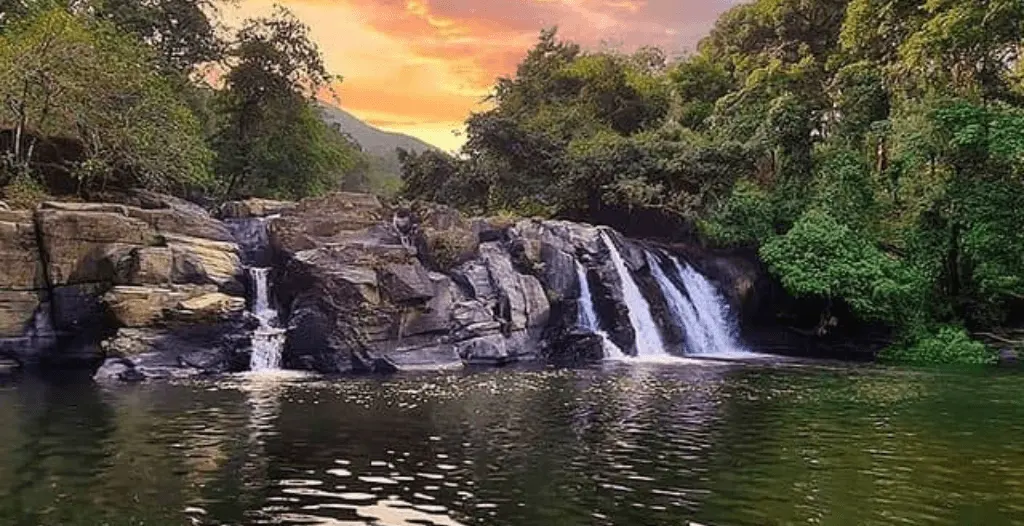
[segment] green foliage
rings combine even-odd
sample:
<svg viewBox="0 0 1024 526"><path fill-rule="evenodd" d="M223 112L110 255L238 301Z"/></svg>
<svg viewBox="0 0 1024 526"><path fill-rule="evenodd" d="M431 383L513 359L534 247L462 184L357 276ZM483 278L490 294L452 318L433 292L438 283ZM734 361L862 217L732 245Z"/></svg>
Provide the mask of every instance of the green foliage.
<svg viewBox="0 0 1024 526"><path fill-rule="evenodd" d="M701 222L702 231L717 244L724 246L755 246L772 238L775 234L776 213L769 194L752 181L746 179L737 182L727 200L711 214L709 218Z"/></svg>
<svg viewBox="0 0 1024 526"><path fill-rule="evenodd" d="M218 60L222 56L224 44L220 38L214 21L209 18L209 13L215 11L218 0L93 0L92 5L96 16L111 23L123 32L134 35L153 47L163 67L173 73L188 73L200 65Z"/></svg>
<svg viewBox="0 0 1024 526"><path fill-rule="evenodd" d="M82 146L84 160L93 168L103 166L103 170L81 170L71 166L62 167L66 175L80 175L79 187L111 182L157 189L172 190L207 184L210 179L209 165L211 154L203 140L198 122L190 110L178 97L171 83L161 74L150 50L132 37L122 34L109 24L60 9L51 9L12 23L0 38L0 92L7 102L0 110L0 123L15 134L8 156L14 164L27 168L35 165L40 141L50 137L70 138Z"/></svg>
<svg viewBox="0 0 1024 526"><path fill-rule="evenodd" d="M243 140L234 136L228 137L239 142L219 143L221 155L219 169L221 173L245 175L229 180L234 182L226 191L227 195L240 195L290 199L319 195L340 188L347 172L354 169L360 161L359 153L343 136L320 119L314 107L302 100L294 100L294 105L269 111L269 106L265 108L264 120L260 122L260 132Z"/></svg>
<svg viewBox="0 0 1024 526"><path fill-rule="evenodd" d="M29 174L18 174L9 180L11 181L2 189L3 201L13 209L35 209L41 202L45 201L50 197L45 187Z"/></svg>
<svg viewBox="0 0 1024 526"><path fill-rule="evenodd" d="M808 210L786 234L772 239L762 246L760 253L763 259L780 278L783 285L794 295L844 300L862 319L882 321L896 325L907 325L924 312L925 304L923 279L914 269L878 249L871 241L825 212Z"/></svg>
<svg viewBox="0 0 1024 526"><path fill-rule="evenodd" d="M995 363L997 356L995 352L981 343L972 339L962 327L951 325L945 325L926 331L919 331L900 344L886 349L881 353L880 358L885 361L897 363L922 364L972 364L979 365Z"/></svg>
<svg viewBox="0 0 1024 526"><path fill-rule="evenodd" d="M360 152L343 135L323 121L315 105L315 97L337 79L326 71L318 46L309 39L309 29L286 10L280 7L271 17L249 20L238 32L228 55L232 67L226 76L226 89L218 94L219 126L214 143L218 153L217 171L223 186L223 195L227 198L246 196L296 198L317 195L340 187L347 173L356 169L360 163Z"/></svg>

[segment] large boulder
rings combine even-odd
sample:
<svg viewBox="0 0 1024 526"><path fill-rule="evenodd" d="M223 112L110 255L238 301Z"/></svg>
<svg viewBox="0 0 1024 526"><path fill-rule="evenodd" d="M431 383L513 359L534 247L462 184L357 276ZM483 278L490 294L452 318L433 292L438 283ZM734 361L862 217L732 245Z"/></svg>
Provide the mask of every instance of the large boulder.
<svg viewBox="0 0 1024 526"><path fill-rule="evenodd" d="M248 365L248 352L251 346L250 333L251 325L247 325L241 317L216 323L179 326L172 330L151 327L119 329L115 335L102 343L106 358L94 376L99 380L137 381L151 379L180 378L245 370Z"/></svg>
<svg viewBox="0 0 1024 526"><path fill-rule="evenodd" d="M333 244L348 244L352 232L361 232L381 224L387 216L387 211L376 197L371 195L339 192L322 197L300 201L294 208L286 211L270 224L270 240L274 250L287 254L294 254L306 250Z"/></svg>
<svg viewBox="0 0 1024 526"><path fill-rule="evenodd" d="M99 362L104 356L100 340L118 338L119 330L147 330L153 338L163 338L187 325L228 330L226 319L238 319L245 305L238 248L229 229L198 206L176 198L146 191L104 196L110 202L92 203L44 202L34 211L0 211L0 354L14 357L20 362L58 366Z"/></svg>
<svg viewBox="0 0 1024 526"><path fill-rule="evenodd" d="M36 241L36 232L31 213L26 211L0 211L0 338L17 338L22 336L42 302L44 293L47 286L42 263Z"/></svg>
<svg viewBox="0 0 1024 526"><path fill-rule="evenodd" d="M38 246L36 230L31 211L0 210L0 356L19 364L33 364L55 344L53 333L49 326L50 309L47 279Z"/></svg>
<svg viewBox="0 0 1024 526"><path fill-rule="evenodd" d="M271 222L271 245L287 262L277 282L285 312L289 313L285 364L329 372L353 370L384 371L461 366L463 361L502 362L535 355L551 310L546 291L536 277L523 272L514 255L514 245L507 236L499 241L480 243L469 222L448 208L419 206L395 210L387 208L374 198L342 193L319 199L303 201ZM450 247L459 257L435 253L446 239L461 240Z"/></svg>

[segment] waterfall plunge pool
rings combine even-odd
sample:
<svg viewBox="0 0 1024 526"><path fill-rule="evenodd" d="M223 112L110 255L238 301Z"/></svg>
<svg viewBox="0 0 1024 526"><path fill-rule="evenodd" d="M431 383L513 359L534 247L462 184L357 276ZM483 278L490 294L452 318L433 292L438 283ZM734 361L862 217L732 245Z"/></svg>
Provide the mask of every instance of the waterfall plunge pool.
<svg viewBox="0 0 1024 526"><path fill-rule="evenodd" d="M200 381L122 385L44 382L25 378L0 385L0 524L49 526L142 525L500 525L505 526L648 525L760 526L770 524L869 525L910 524L1024 524L1024 462L1018 441L1024 434L1024 400L1019 394L1022 375L1003 371L932 371L808 363L704 363L683 365L607 364L584 369L400 375L388 378L251 377L243 375Z"/></svg>

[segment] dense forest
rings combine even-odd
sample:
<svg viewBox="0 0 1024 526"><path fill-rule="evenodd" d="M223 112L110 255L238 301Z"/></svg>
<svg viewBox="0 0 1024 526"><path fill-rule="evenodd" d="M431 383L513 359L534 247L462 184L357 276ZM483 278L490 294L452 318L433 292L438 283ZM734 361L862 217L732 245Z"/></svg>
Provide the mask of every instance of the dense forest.
<svg viewBox="0 0 1024 526"><path fill-rule="evenodd" d="M225 27L218 19L219 0L0 0L0 116L2 156L0 163L0 186L9 205L28 205L48 194L83 197L114 188L143 187L211 201L244 196L296 198L354 185L367 185L374 168L353 140L321 119L317 99L331 94L331 87L338 79L327 71L318 47L309 37L308 28L282 7L267 17L246 20L238 28Z"/></svg>
<svg viewBox="0 0 1024 526"><path fill-rule="evenodd" d="M457 158L433 152L403 156L406 196L447 203L475 213L513 213L589 220L666 237L697 237L712 246L753 248L791 294L819 301L823 331L851 321L886 326L896 335L884 357L897 361L987 363L994 355L976 337L1013 346L1024 309L1024 68L1020 58L1024 35L1024 1L969 2L945 0L760 0L727 10L693 54L673 60L654 47L630 53L588 51L545 30L512 77L499 79L491 97L492 108L468 119L467 145Z"/></svg>

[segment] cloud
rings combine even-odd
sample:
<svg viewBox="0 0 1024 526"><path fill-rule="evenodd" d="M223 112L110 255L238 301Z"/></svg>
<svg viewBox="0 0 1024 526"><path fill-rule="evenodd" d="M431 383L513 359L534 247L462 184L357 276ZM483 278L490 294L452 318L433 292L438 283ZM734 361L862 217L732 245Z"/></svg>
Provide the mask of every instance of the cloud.
<svg viewBox="0 0 1024 526"><path fill-rule="evenodd" d="M449 135L452 126L459 127L471 111L484 109L480 102L499 76L512 75L520 60L536 41L540 29L557 25L562 36L591 48L608 42L629 50L644 45L658 45L673 55L692 48L707 32L716 17L737 0L277 0L312 27L312 34L323 50L329 66L345 78L338 90L343 107L357 115L393 130L456 146L463 140ZM272 0L245 0L227 17L234 20L271 10Z"/></svg>

